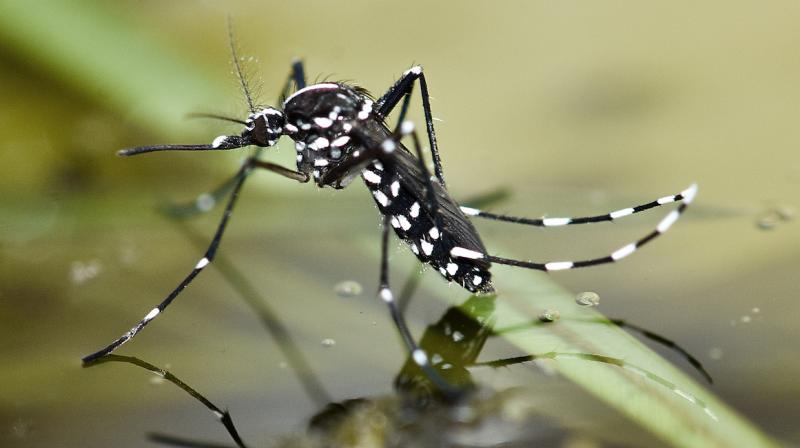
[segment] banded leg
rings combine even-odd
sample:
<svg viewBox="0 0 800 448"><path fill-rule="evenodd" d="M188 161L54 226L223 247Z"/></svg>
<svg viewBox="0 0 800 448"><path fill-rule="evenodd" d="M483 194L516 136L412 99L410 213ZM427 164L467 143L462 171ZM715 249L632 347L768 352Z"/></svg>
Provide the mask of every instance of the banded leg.
<svg viewBox="0 0 800 448"><path fill-rule="evenodd" d="M431 382L437 387L444 397L450 400L457 400L465 391L446 382L434 369L426 352L421 349L414 340L409 330L404 317L400 311L395 301L389 285L388 244L390 226L388 217L383 218L382 234L380 278L378 295L387 305L394 323L402 338L411 358L420 368Z"/></svg>
<svg viewBox="0 0 800 448"><path fill-rule="evenodd" d="M562 217L540 218L536 219L491 213L470 207L461 206L461 211L470 216L519 224L543 227L554 227L568 225L582 224L611 221L647 210L675 202L682 201L696 190L696 185L693 185L680 193L673 195L665 196L656 200L643 204L618 210L600 215L581 217Z"/></svg>
<svg viewBox="0 0 800 448"><path fill-rule="evenodd" d="M193 280L201 272L213 261L241 189L247 177L248 172L255 168L261 168L269 170L286 177L303 182L308 182L308 176L271 163L249 159L237 172L237 181L232 190L221 220L218 225L211 243L204 254L191 271L169 295L158 305L154 308L138 323L127 332L106 347L82 358L84 363L88 363L111 353L119 347L130 340L150 322L166 309L171 303Z"/></svg>
<svg viewBox="0 0 800 448"><path fill-rule="evenodd" d="M377 108L376 112L381 118L385 118L396 106L401 99L403 100L398 123L403 123L415 82L419 82L426 126L436 176L442 186L446 186L445 182L435 134L430 104L430 99L427 87L427 83L421 66L415 66L403 73L403 75L381 98L376 101Z"/></svg>
<svg viewBox="0 0 800 448"><path fill-rule="evenodd" d="M630 255L638 249L668 230L678 219L695 197L698 187L694 184L682 193L682 202L679 207L668 214L657 224L656 229L645 236L620 248L607 256L577 261L561 261L542 263L509 259L467 250L456 247L451 252L451 256L456 257L479 259L484 258L491 262L495 263L544 271L552 271L572 269L615 262Z"/></svg>

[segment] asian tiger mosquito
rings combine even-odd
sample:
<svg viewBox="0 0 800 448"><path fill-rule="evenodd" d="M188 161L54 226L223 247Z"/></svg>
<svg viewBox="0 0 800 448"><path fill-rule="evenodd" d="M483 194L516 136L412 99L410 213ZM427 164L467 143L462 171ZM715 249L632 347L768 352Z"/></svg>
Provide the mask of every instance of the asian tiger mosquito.
<svg viewBox="0 0 800 448"><path fill-rule="evenodd" d="M266 148L274 146L283 135L292 138L297 151L297 171L260 159L257 155L247 159L230 181L232 188L221 219L208 249L191 271L168 296L131 329L106 347L83 358L85 364L111 353L134 336L162 312L213 260L245 180L255 169L264 169L302 183L314 180L318 187L344 188L359 174L372 194L383 219L382 250L378 295L385 303L411 357L443 392L459 393L431 368L429 357L415 342L396 303L389 285L387 250L390 226L420 261L434 267L447 281L453 281L472 293L494 293L490 267L494 263L545 271L565 270L614 262L626 257L670 228L695 196L698 188L694 184L680 193L635 206L596 216L535 219L497 214L459 205L450 195L446 187L434 129L426 78L420 65L410 68L379 98L375 99L364 89L345 82L325 82L307 85L302 61L294 62L281 94L282 108L256 106L250 94L231 37L231 48L235 68L251 112L245 120L216 116L211 117L243 124L241 135L220 135L210 144L167 145L144 146L118 151L121 157L159 151L225 151L251 146ZM679 206L664 217L649 234L603 257L575 261L535 262L503 258L489 254L468 217L476 217L542 227L549 227L610 221L673 202L681 202ZM420 90L428 140L436 177L431 176L423 158L420 140L412 123L404 120L416 82ZM384 121L401 101L398 124L392 132ZM414 149L413 154L400 140L410 136Z"/></svg>

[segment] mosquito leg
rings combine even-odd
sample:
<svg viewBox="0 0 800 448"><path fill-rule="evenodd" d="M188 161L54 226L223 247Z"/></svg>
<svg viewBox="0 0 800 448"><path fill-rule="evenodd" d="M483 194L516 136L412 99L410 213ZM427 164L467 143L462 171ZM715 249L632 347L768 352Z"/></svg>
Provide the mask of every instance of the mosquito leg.
<svg viewBox="0 0 800 448"><path fill-rule="evenodd" d="M641 238L620 248L607 256L590 259L574 261L562 261L541 263L503 258L495 256L476 253L460 255L470 258L485 258L490 262L544 271L564 270L585 267L615 262L630 255L643 246L668 230L678 219L695 197L696 191L696 185L684 191L683 201L678 208L672 211L663 218L652 232Z"/></svg>
<svg viewBox="0 0 800 448"><path fill-rule="evenodd" d="M292 91L292 85L294 83L295 91L306 87L307 84L306 79L303 61L299 59L295 59L292 64L290 73L281 91L281 94L278 101L282 104Z"/></svg>
<svg viewBox="0 0 800 448"><path fill-rule="evenodd" d="M555 227L559 226L612 221L641 212L675 202L685 201L688 197L692 197L696 192L697 186L694 184L689 187L678 194L666 196L650 202L643 204L618 210L600 215L581 217L555 217L534 219L530 218L498 214L491 213L475 208L462 206L461 209L466 215L488 219L520 224L544 227Z"/></svg>
<svg viewBox="0 0 800 448"><path fill-rule="evenodd" d="M443 173L441 161L435 134L430 104L430 98L427 87L427 83L421 66L415 66L405 72L401 78L391 87L387 91L381 98L376 101L376 113L383 119L394 109L402 98L404 102L400 112L400 119L397 123L403 123L412 91L415 82L419 82L428 137L436 176L442 186L446 186Z"/></svg>
<svg viewBox="0 0 800 448"><path fill-rule="evenodd" d="M276 173L302 182L309 180L307 176L270 163L257 161L250 159L242 166L237 174L237 181L232 190L222 217L211 242L203 256L197 263L191 271L180 283L177 287L173 289L165 299L148 313L144 318L127 332L104 348L83 358L84 364L111 353L123 344L129 341L140 331L167 308L171 303L193 280L201 272L213 261L225 230L227 226L240 192L248 173L255 167L267 169Z"/></svg>
<svg viewBox="0 0 800 448"><path fill-rule="evenodd" d="M404 317L398 308L389 285L388 244L390 226L388 217L384 217L382 231L380 278L378 295L383 302L387 304L392 318L396 327L402 338L411 358L422 370L430 381L435 385L445 398L455 400L462 396L465 391L446 382L434 369L426 352L421 349L414 340L409 330Z"/></svg>
<svg viewBox="0 0 800 448"><path fill-rule="evenodd" d="M623 319L599 317L597 318L575 318L561 317L561 322L566 320L618 326L623 329L627 329L655 342L677 353L681 356L711 384L713 384L713 379L699 360L676 342L663 336L635 324L630 323ZM539 320L535 320L531 322L493 330L492 336L497 336L516 331L524 331L536 326L545 325L554 325L554 322L546 322Z"/></svg>
<svg viewBox="0 0 800 448"><path fill-rule="evenodd" d="M130 364L152 372L164 379L177 386L202 404L213 413L218 420L223 424L231 437L240 448L246 448L238 432L228 411L224 411L200 393L184 382L167 370L156 366L138 358L129 356L109 355L108 356L85 365L87 367L107 362L121 362Z"/></svg>
<svg viewBox="0 0 800 448"><path fill-rule="evenodd" d="M274 310L267 299L262 293L223 253L219 253L214 262L216 269L228 283L256 314L265 328L275 341L290 367L295 373L301 385L309 398L316 406L321 407L333 401L332 397L327 391L293 338L290 329L280 317L279 313ZM182 222L177 223L184 230L191 241L200 248L204 248L207 241L206 237L199 234Z"/></svg>

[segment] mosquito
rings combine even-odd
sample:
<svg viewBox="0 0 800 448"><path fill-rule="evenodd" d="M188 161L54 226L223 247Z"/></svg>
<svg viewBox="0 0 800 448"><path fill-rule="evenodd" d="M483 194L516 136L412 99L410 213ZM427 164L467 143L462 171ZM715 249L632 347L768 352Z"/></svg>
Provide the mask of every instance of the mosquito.
<svg viewBox="0 0 800 448"><path fill-rule="evenodd" d="M160 151L228 151L248 147L271 148L284 136L293 140L296 148L296 170L260 159L260 151L247 159L227 184L231 186L223 214L208 248L187 276L155 307L127 332L106 347L82 358L87 363L109 354L128 341L165 310L180 293L213 261L242 187L250 174L256 171L268 171L299 183L313 182L320 188L343 189L360 176L372 196L383 219L378 297L386 304L411 358L441 390L459 394L432 369L428 355L414 340L395 301L389 281L388 245L390 228L421 262L431 266L447 281L456 283L471 293L494 293L491 264L501 264L548 272L586 267L619 261L668 230L677 220L697 194L696 183L681 192L643 204L600 215L583 217L555 217L536 219L498 214L459 205L447 190L435 133L427 82L421 66L412 66L381 96L376 98L364 89L348 82L307 83L302 61L295 61L282 90L280 107L256 106L250 93L231 38L232 59L251 113L243 120L213 115L209 117L242 124L243 129L239 135L220 135L207 144L153 145L120 150L118 154L125 157ZM602 257L571 261L538 262L506 258L489 254L470 218L481 218L540 227L553 227L610 221L671 203L679 203L678 207L667 214L650 233ZM420 91L428 143L434 167L433 176L426 165L419 136L412 122L404 120L416 84ZM397 126L390 130L386 120L400 104ZM411 141L412 152L403 141Z"/></svg>

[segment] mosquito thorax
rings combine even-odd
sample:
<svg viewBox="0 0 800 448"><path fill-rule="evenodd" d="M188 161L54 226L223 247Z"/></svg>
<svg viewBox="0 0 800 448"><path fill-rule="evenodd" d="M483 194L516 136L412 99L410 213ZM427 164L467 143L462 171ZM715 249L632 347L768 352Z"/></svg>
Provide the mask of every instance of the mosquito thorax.
<svg viewBox="0 0 800 448"><path fill-rule="evenodd" d="M322 83L309 86L300 90L288 98L283 105L286 118L285 133L294 140L297 153L297 170L312 175L319 187L343 188L359 174L360 170L337 175L334 179L326 180L325 174L355 156L358 149L351 132L356 122L373 120L372 110L373 102L365 92L351 86L335 83Z"/></svg>
<svg viewBox="0 0 800 448"><path fill-rule="evenodd" d="M242 135L243 138L249 138L250 144L263 147L273 146L283 133L284 129L285 119L283 112L272 107L267 107L250 114L246 120L246 128Z"/></svg>

